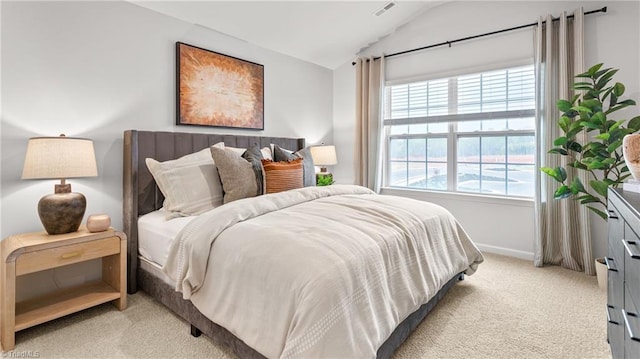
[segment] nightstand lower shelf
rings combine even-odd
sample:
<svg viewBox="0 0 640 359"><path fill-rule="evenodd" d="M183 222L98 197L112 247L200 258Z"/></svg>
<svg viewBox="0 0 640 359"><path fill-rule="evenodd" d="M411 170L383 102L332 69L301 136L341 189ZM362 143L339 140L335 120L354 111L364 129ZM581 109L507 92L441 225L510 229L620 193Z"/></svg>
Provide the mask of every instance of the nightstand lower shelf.
<svg viewBox="0 0 640 359"><path fill-rule="evenodd" d="M49 294L45 296L18 303L16 303L15 331L19 331L48 321L62 317L75 312L118 299L121 295L120 291L113 288L103 281L98 281L63 290Z"/></svg>
<svg viewBox="0 0 640 359"><path fill-rule="evenodd" d="M49 235L45 232L28 233L11 236L0 242L2 262L0 269L0 341L3 351L13 350L15 346L15 332L79 311L111 301L119 310L124 310L127 304L126 283L126 260L127 248L125 235L111 228L105 231L92 233L83 226L76 232L57 235ZM97 259L102 263L102 275L100 279L72 287L56 290L33 299L28 299L16 304L16 279L23 275L70 265Z"/></svg>

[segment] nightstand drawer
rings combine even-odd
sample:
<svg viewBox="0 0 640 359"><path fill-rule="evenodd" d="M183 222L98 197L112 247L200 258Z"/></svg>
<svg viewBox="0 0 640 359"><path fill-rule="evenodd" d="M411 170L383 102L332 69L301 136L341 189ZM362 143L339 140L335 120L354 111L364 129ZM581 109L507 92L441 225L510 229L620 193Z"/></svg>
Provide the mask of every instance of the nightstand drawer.
<svg viewBox="0 0 640 359"><path fill-rule="evenodd" d="M23 254L17 257L16 262L16 275L22 275L47 269L103 257L110 255L116 254L120 252L120 237L111 237L104 239L42 250Z"/></svg>

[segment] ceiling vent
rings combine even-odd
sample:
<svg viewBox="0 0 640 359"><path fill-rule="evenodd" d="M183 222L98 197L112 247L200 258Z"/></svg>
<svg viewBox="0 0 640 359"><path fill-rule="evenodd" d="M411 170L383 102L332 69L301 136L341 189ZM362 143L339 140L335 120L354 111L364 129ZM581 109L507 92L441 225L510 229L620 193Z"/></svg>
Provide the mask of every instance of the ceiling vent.
<svg viewBox="0 0 640 359"><path fill-rule="evenodd" d="M397 5L395 1L391 1L387 3L381 8L374 13L375 16L380 16L391 9L392 8Z"/></svg>

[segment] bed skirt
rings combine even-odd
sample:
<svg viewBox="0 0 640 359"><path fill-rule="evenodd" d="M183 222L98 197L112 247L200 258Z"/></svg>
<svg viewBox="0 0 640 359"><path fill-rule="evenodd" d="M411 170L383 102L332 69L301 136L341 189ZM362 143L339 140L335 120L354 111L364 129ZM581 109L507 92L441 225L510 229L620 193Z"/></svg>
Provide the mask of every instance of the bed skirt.
<svg viewBox="0 0 640 359"><path fill-rule="evenodd" d="M202 332L214 342L229 347L239 358L266 358L224 328L212 322L206 317L189 301L183 299L181 293L177 292L172 286L143 268L138 266L137 277L138 287L153 298L163 304L180 317ZM377 351L377 359L390 358L398 347L402 344L455 283L463 277L462 272L451 278L433 298L410 315L396 327L390 336Z"/></svg>

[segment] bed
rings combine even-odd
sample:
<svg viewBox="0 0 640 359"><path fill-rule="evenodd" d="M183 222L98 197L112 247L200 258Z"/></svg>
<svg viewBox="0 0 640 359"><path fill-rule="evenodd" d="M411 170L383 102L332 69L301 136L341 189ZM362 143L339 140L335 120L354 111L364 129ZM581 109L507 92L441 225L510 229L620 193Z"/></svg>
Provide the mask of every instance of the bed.
<svg viewBox="0 0 640 359"><path fill-rule="evenodd" d="M191 325L191 333L196 336L203 333L214 341L227 346L241 358L294 357L358 356L388 358L405 340L436 304L457 281L463 278L465 272L471 274L482 260L482 256L460 227L454 233L464 238L452 246L466 257L463 266L452 272L450 268L446 277L424 280L437 286L410 313L392 313L398 324L394 322L391 329L385 329L386 322L377 322L366 315L359 315L357 320L351 321L335 319L335 307L329 307L321 318L310 316L307 327L295 312L288 332L299 342L296 347L286 345L284 350L270 349L255 341L264 342L264 337L274 336L274 341L278 341L275 333L264 334L273 325L273 332L283 329L276 323L253 323L248 327L260 328L261 332L246 334L230 323L220 320L229 330L211 320L218 310L216 305L229 309L229 303L243 303L242 298L228 298L219 293L215 300L203 299L204 293L215 292L216 285L203 282L217 280L220 285L232 286L239 281L230 279L223 283L225 276L200 273L207 268L209 259L199 260L204 263L200 269L195 265L190 266L183 264L190 254L179 254L185 247L189 247L186 237L198 239L199 246L191 253L201 253L203 248L214 248L211 241L214 237L211 233L203 234L202 223L214 222L225 216L227 211L250 212L256 218L244 221L245 215L232 215L242 217L234 222L241 222L234 228L221 227L219 237L247 238L250 228L266 228L263 223L278 220L300 214L286 211L301 211L313 202L323 202L324 208L335 208L356 203L363 208L370 206L370 211L376 211L382 196L368 193L365 189L348 186L329 186L332 188L311 188L289 191L276 197L272 195L230 203L215 209L215 213L208 212L183 221L200 231L181 230L182 225L177 229L160 229L155 232L160 243L161 233L180 233L173 246L179 249L172 254L160 251L154 254L154 240L139 245L139 219L145 236L154 238L153 221L145 224L144 220L158 216L165 200L145 162L146 157L162 161L173 160L185 155L200 151L221 142L227 146L245 148L255 144L262 148L274 144L293 151L305 149L305 139L288 138L207 134L127 130L124 134L124 181L123 185L124 205L124 230L128 238L128 293L135 293L139 288L163 304ZM374 350L362 351L358 348L333 352L321 343L324 334L342 326L351 326L353 322L363 332L370 330L384 337L381 344L375 344ZM327 279L324 287L318 282L313 283L314 289L305 289L309 285L301 284L304 288L294 294L284 293L285 297L290 294L294 301L303 294L313 293L306 306L322 308L322 304L316 304L315 298L323 296L332 285ZM222 267L233 265L232 259L224 262L227 255L219 255L213 262ZM444 267L453 262L461 262L459 258L430 259ZM355 337L345 340L349 346L354 342L363 341L366 347L372 339ZM254 298L244 302L252 304L245 309L260 307L262 302ZM342 224L341 231L358 227L358 222ZM372 296L371 292L363 291L356 302ZM240 315L251 318L251 311L227 316L231 319ZM334 236L326 236L326 243L333 239L332 246L340 246ZM312 221L299 231L304 232L304 228L320 228L320 224L313 225ZM235 241L222 238L213 243L227 243ZM311 346L320 347L321 351L304 351ZM269 306L272 300L264 299L264 307ZM364 226L353 232L364 232L368 228ZM396 211L402 211L402 203L398 202ZM258 279L250 288L261 286ZM300 275L283 278L294 278L305 275L301 269ZM347 328L353 335L359 329ZM321 335L309 336L317 331L323 331ZM251 280L244 273L241 280ZM210 254L223 253L221 248ZM342 341L333 333L333 340ZM156 263L165 261L164 268ZM327 258L339 258L330 253ZM288 234L277 232L286 239ZM322 247L311 250L322 252ZM418 277L430 274L416 273ZM281 207L276 211L274 202ZM304 210L312 212L317 211L312 208ZM236 249L227 249L231 254ZM331 221L339 222L337 217ZM257 250L269 250L265 247ZM376 312L372 317L380 316ZM260 261L259 256L253 261ZM183 267L174 269L179 264ZM309 273L323 272L316 270ZM320 326L316 323L326 323Z"/></svg>

